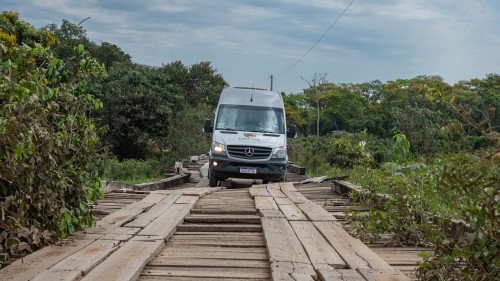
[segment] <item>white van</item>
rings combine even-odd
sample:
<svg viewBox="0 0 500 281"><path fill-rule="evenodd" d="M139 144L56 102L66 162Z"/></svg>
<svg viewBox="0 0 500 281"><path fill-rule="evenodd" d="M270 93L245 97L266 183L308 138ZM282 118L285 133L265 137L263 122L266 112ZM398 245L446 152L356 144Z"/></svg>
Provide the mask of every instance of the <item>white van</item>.
<svg viewBox="0 0 500 281"><path fill-rule="evenodd" d="M209 161L209 180L211 188L217 186L218 182L230 178L239 178L262 179L264 183L271 181L280 181L285 179L288 162L287 147L287 137L296 137L296 126L291 124L287 134L285 112L281 94L263 89L238 87L224 89L221 94L215 115L215 121L213 127L210 120L205 120L203 131L213 133Z"/></svg>

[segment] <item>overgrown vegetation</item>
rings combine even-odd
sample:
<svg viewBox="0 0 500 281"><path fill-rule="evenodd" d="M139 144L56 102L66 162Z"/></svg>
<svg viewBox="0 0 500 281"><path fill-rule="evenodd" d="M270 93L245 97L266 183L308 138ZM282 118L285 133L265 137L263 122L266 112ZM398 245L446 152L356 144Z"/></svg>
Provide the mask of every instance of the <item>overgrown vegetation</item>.
<svg viewBox="0 0 500 281"><path fill-rule="evenodd" d="M15 13L1 13L1 21L2 30L0 46L0 210L2 219L0 226L0 252L8 251L13 254L29 252L59 237L64 237L86 226L91 226L94 222L90 205L102 196L98 172L98 167L100 163L98 131L91 116L93 112L101 108L103 104L86 90L92 81L105 75L104 68L84 50L83 46L77 46L72 51L72 56L66 61L59 60L49 48L55 42L51 34L43 30L38 30L27 23L20 21Z"/></svg>
<svg viewBox="0 0 500 281"><path fill-rule="evenodd" d="M367 192L362 194L351 193L351 198L359 204L370 207L368 212L348 212L351 233L369 242L382 240L389 244L401 245L434 246L433 255L423 254L424 259L418 272L419 278L423 280L494 280L499 277L499 257L500 222L498 215L500 211L498 182L500 182L500 159L494 155L497 150L493 147L462 153L448 154L437 158L430 155L420 155L416 159L412 153L410 144L405 135L394 135L391 156L392 160L378 165L369 162L359 163L369 155L369 142L363 146L363 153L349 155L358 158L347 161L329 161L327 165L315 165L314 157L320 157L320 164L331 159L344 159L340 157L326 157L332 153L337 153L334 145L339 139L332 139L309 137L292 142L294 159L329 176L349 176L349 181L364 187ZM344 141L363 136L354 134L341 134ZM339 154L349 153L354 148L349 148ZM357 163L357 165L345 165L345 163Z"/></svg>
<svg viewBox="0 0 500 281"><path fill-rule="evenodd" d="M121 182L133 184L156 181L165 178L165 168L160 161L155 159L139 160L131 159L120 161L116 158L107 158L104 163L104 167L103 180Z"/></svg>

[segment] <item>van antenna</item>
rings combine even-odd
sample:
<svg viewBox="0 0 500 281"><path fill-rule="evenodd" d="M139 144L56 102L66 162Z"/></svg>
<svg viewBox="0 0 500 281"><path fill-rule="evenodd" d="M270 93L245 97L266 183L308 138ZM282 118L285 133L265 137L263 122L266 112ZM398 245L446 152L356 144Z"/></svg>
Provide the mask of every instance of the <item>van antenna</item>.
<svg viewBox="0 0 500 281"><path fill-rule="evenodd" d="M254 90L253 83L252 84L251 97L250 102L253 102L253 94Z"/></svg>

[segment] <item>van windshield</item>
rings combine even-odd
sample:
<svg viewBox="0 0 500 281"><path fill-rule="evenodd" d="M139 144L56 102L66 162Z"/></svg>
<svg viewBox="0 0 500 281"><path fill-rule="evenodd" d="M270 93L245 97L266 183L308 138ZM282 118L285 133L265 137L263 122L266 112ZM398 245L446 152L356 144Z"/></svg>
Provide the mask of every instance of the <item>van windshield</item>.
<svg viewBox="0 0 500 281"><path fill-rule="evenodd" d="M216 130L227 130L244 131L283 134L285 133L283 109L277 108L253 106L235 105L220 105L216 125Z"/></svg>

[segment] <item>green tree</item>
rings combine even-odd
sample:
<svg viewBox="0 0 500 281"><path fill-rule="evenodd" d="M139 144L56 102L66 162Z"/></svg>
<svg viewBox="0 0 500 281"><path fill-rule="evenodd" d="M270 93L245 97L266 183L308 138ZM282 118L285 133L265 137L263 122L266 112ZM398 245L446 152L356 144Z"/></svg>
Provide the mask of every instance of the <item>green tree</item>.
<svg viewBox="0 0 500 281"><path fill-rule="evenodd" d="M90 115L94 111L102 107L102 103L87 91L87 87L97 78L105 75L104 68L80 46L75 48L71 57L66 62L56 58L49 48L28 40L25 44L9 47L4 40L0 42L0 208L4 217L0 226L0 251L7 249L14 253L30 250L52 240L58 236L65 236L87 225L93 225L91 206L101 195L98 168L100 158L98 152L100 145L96 127ZM47 33L28 26L36 32ZM3 32L9 32L2 26Z"/></svg>

